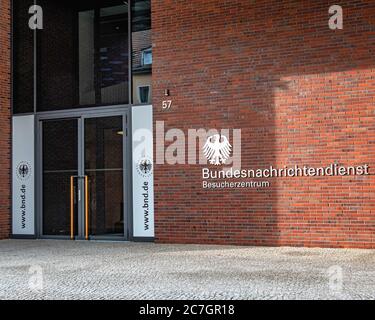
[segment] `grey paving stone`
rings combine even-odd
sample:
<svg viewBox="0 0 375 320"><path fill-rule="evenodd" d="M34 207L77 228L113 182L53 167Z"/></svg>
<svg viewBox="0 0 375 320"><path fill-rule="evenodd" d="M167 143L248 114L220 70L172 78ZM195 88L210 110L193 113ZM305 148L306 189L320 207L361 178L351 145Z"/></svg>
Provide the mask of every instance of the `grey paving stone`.
<svg viewBox="0 0 375 320"><path fill-rule="evenodd" d="M8 240L0 242L0 299L375 299L375 250L335 249L276 248L193 245L162 245L146 243L85 242L38 240Z"/></svg>

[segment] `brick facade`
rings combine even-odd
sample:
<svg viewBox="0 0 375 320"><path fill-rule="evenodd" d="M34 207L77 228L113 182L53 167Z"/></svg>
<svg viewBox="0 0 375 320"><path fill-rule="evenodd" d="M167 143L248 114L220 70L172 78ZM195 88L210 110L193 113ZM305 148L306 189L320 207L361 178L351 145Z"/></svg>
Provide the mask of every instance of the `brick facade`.
<svg viewBox="0 0 375 320"><path fill-rule="evenodd" d="M11 63L10 56L10 1L1 1L0 12L0 239L9 237L10 231L10 172L10 156L11 152L10 141L11 128L10 121L10 67Z"/></svg>
<svg viewBox="0 0 375 320"><path fill-rule="evenodd" d="M155 165L155 213L156 241L160 243L201 243L278 246L282 245L301 246L375 248L375 53L375 1L304 1L182 0L178 1L156 0L152 2L153 45L153 100L155 121L165 121L165 129L178 128L187 133L187 129L234 128L242 130L242 168L282 167L295 165L326 166L335 161L343 165L369 164L370 176L270 178L271 188L261 189L202 190L201 165ZM9 1L1 1L0 13L0 238L8 238L10 231L10 15ZM344 29L332 31L328 27L328 7L333 4L340 4L344 10ZM171 110L163 112L161 106L165 89L170 89L173 105Z"/></svg>
<svg viewBox="0 0 375 320"><path fill-rule="evenodd" d="M186 132L191 128L242 128L242 168L282 167L295 165L324 166L334 162L346 165L367 163L370 167L370 176L270 178L271 188L262 190L238 189L208 191L201 188L201 165L155 165L155 189L156 241L160 243L200 243L281 246L358 247L375 249L375 38L375 1L301 1L185 0L177 1L161 0L152 2L153 42L154 46L153 83L154 121L165 121L165 129L178 128ZM338 3L344 8L344 29L332 31L328 26L328 7ZM170 89L173 106L170 111L161 111L164 89Z"/></svg>

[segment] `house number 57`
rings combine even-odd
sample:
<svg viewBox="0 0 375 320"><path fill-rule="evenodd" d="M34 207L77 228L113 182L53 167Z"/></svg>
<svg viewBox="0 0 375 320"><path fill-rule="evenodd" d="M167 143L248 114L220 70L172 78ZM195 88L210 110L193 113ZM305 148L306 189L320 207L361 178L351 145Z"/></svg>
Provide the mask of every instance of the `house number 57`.
<svg viewBox="0 0 375 320"><path fill-rule="evenodd" d="M170 109L172 104L172 100L164 100L162 103L162 109L164 110L168 110Z"/></svg>

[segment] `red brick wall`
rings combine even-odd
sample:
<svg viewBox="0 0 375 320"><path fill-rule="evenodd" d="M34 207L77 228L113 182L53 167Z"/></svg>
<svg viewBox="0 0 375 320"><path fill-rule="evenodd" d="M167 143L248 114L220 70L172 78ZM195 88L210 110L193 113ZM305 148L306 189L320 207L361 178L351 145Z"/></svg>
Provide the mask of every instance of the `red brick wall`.
<svg viewBox="0 0 375 320"><path fill-rule="evenodd" d="M182 0L178 1L160 0L152 2L152 14L154 50L153 65L154 116L156 121L165 121L166 129L181 128L186 134L188 128L242 128L242 168L264 168L271 165L279 167L296 165L324 166L336 161L342 165L370 164L370 176L279 178L269 179L271 188L263 190L243 189L207 191L201 188L201 165L155 165L155 191L156 241L162 243L197 243L259 245L274 245L375 248L375 37L375 1L304 1ZM344 8L344 29L332 31L328 27L328 7L338 3ZM161 109L163 90L171 89L172 109L164 113Z"/></svg>
<svg viewBox="0 0 375 320"><path fill-rule="evenodd" d="M10 176L11 172L10 165L10 136L11 132L10 119L10 64L11 66L10 53L10 1L1 1L0 12L0 239L9 237L10 231Z"/></svg>

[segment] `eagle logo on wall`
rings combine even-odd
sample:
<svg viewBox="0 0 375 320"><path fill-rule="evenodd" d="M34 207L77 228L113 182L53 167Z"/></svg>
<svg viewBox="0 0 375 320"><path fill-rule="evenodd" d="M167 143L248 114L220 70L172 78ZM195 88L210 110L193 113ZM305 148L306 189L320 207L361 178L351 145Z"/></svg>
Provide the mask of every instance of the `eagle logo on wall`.
<svg viewBox="0 0 375 320"><path fill-rule="evenodd" d="M232 147L228 140L226 136L218 134L208 137L206 144L205 144L203 148L203 152L204 154L211 164L216 165L225 164L229 157L232 149Z"/></svg>

